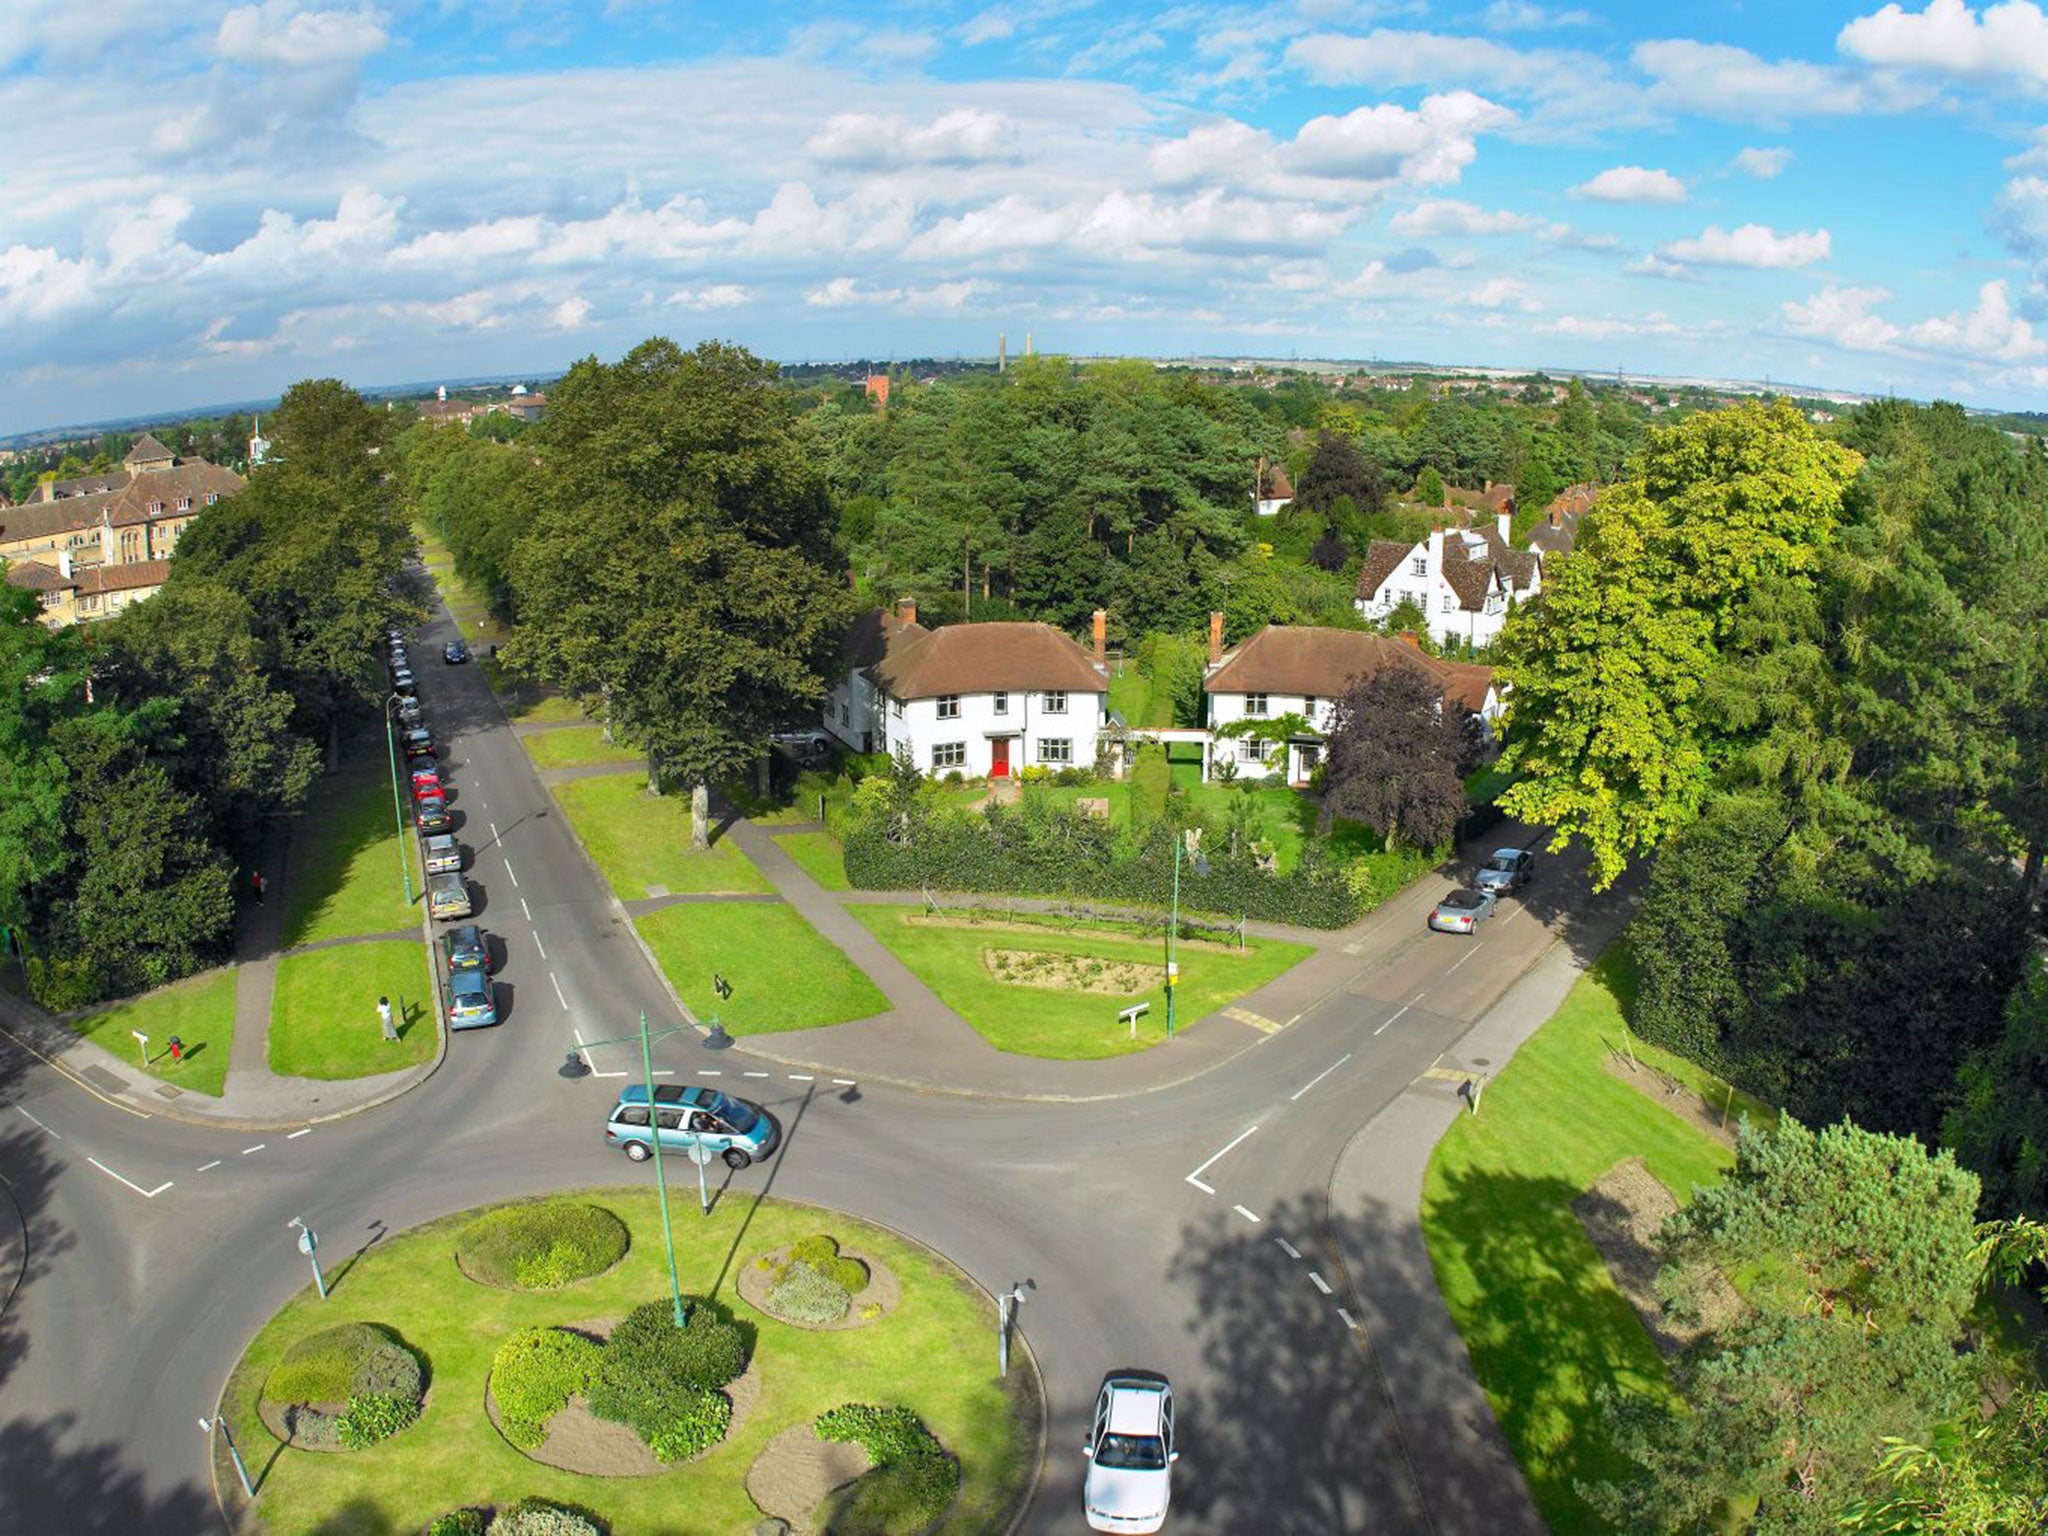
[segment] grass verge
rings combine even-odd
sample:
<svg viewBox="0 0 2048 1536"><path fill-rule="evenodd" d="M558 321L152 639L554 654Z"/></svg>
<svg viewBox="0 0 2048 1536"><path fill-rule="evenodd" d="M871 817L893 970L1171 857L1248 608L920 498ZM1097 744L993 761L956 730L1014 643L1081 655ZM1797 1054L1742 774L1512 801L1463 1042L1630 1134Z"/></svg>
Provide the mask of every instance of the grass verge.
<svg viewBox="0 0 2048 1536"><path fill-rule="evenodd" d="M847 909L994 1047L1017 1054L1060 1059L1098 1059L1131 1053L1163 1042L1166 1031L1163 938L1138 938L1088 924L1061 929L1036 925L1016 930L991 926L933 926L910 921L925 916L920 908L858 905ZM1181 1029L1274 978L1314 952L1306 945L1252 938L1244 951L1183 944L1176 951L1181 974L1176 1005L1176 1025ZM1072 955L1141 964L1153 968L1161 984L1126 996L1008 984L995 980L983 955L992 948ZM1151 1005L1134 1033L1116 1015L1139 1002Z"/></svg>
<svg viewBox="0 0 2048 1536"><path fill-rule="evenodd" d="M179 1088L216 1097L222 1094L229 1064L235 1020L235 967L229 966L169 985L72 1022L73 1031L119 1056L129 1066L140 1062L140 1048L130 1032L138 1029L148 1036L151 1059L147 1069L152 1075ZM173 1064L167 1042L174 1035L181 1039L184 1061Z"/></svg>
<svg viewBox="0 0 2048 1536"><path fill-rule="evenodd" d="M778 1432L852 1400L901 1405L914 1411L960 1461L964 1488L945 1530L965 1536L995 1536L1020 1502L1036 1447L1036 1404L1025 1372L1013 1371L1007 1390L986 1364L995 1315L986 1297L940 1256L889 1233L833 1212L732 1194L701 1219L693 1187L672 1198L676 1254L685 1291L712 1295L756 1331L761 1398L728 1438L695 1461L646 1478L594 1478L542 1466L510 1447L482 1409L486 1382L497 1345L519 1329L617 1316L667 1291L658 1206L648 1182L588 1194L627 1222L633 1241L621 1264L560 1294L495 1290L461 1279L450 1260L459 1233L482 1212L462 1212L347 1257L333 1234L332 1296L323 1304L308 1286L259 1331L230 1380L224 1405L252 1467L264 1466L263 1527L271 1536L416 1531L447 1509L537 1496L590 1509L614 1532L745 1532L761 1517L743 1490L746 1470ZM431 1361L432 1385L419 1423L366 1451L334 1456L281 1448L254 1411L263 1381L293 1342L314 1331L354 1320L393 1328ZM899 1278L905 1303L878 1324L846 1331L807 1331L767 1320L739 1300L733 1287L738 1265L822 1229L880 1259Z"/></svg>
<svg viewBox="0 0 2048 1536"><path fill-rule="evenodd" d="M667 907L638 919L637 926L675 988L699 1017L716 1016L740 1033L769 1033L841 1023L886 1011L889 1002L841 951L816 931L795 909L780 903L687 903ZM719 1000L710 986L714 971L727 977L734 991L730 1000Z"/></svg>
<svg viewBox="0 0 2048 1536"><path fill-rule="evenodd" d="M829 891L848 891L852 889L844 868L842 844L829 832L811 831L775 835L775 843L820 886Z"/></svg>
<svg viewBox="0 0 2048 1536"><path fill-rule="evenodd" d="M279 963L268 1046L271 1070L284 1075L323 1079L357 1078L412 1066L433 1058L437 1042L437 1001L419 942L389 940L347 945L284 957ZM390 998L402 1037L395 1043L383 1041L376 1004L380 996Z"/></svg>
<svg viewBox="0 0 2048 1536"><path fill-rule="evenodd" d="M381 726L373 722L360 728L338 771L319 780L294 826L284 878L270 871L269 898L287 903L282 940L288 946L409 928L417 924L416 908L407 904L401 882L401 842L395 822L390 757ZM418 891L422 874L416 845L403 848L414 891Z"/></svg>
<svg viewBox="0 0 2048 1536"><path fill-rule="evenodd" d="M520 740L537 768L546 769L603 764L629 764L643 761L643 753L605 740L603 727L596 725L562 727L523 735Z"/></svg>
<svg viewBox="0 0 2048 1536"><path fill-rule="evenodd" d="M617 895L625 901L646 898L654 885L674 894L765 894L773 888L735 844L719 838L704 852L690 849L690 813L686 797L647 796L645 775L626 773L555 784L553 791L586 848Z"/></svg>

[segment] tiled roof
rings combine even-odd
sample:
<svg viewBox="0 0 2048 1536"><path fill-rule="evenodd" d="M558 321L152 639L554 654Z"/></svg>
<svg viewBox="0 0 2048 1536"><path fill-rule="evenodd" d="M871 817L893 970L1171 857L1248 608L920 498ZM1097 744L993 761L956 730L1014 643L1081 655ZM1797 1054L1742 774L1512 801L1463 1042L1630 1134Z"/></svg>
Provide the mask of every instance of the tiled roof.
<svg viewBox="0 0 2048 1536"><path fill-rule="evenodd" d="M170 464L175 458L171 450L150 434L146 434L135 443L124 457L124 465L130 467L151 464Z"/></svg>
<svg viewBox="0 0 2048 1536"><path fill-rule="evenodd" d="M131 477L126 469L50 482L45 489L44 499L72 498L116 489L127 484Z"/></svg>
<svg viewBox="0 0 2048 1536"><path fill-rule="evenodd" d="M1463 533L1453 531L1445 535L1443 543L1442 575L1465 610L1476 612L1482 610L1494 582L1495 568L1490 552L1482 539L1474 548Z"/></svg>
<svg viewBox="0 0 2048 1536"><path fill-rule="evenodd" d="M1488 528L1484 534L1493 561L1514 591L1528 591L1534 584L1539 573L1540 563L1532 551L1514 549L1500 534L1497 528Z"/></svg>
<svg viewBox="0 0 2048 1536"><path fill-rule="evenodd" d="M1373 539L1368 545L1358 580L1356 591L1359 598L1370 599L1410 554L1415 546L1382 539Z"/></svg>
<svg viewBox="0 0 2048 1536"><path fill-rule="evenodd" d="M34 560L14 560L6 563L4 572L7 583L12 586L38 591L56 590L76 586L75 581L68 579L56 568Z"/></svg>
<svg viewBox="0 0 2048 1536"><path fill-rule="evenodd" d="M1515 487L1507 484L1496 484L1480 490L1475 490L1447 485L1445 489L1446 503L1472 508L1483 508L1493 513L1513 510L1515 502Z"/></svg>
<svg viewBox="0 0 2048 1536"><path fill-rule="evenodd" d="M81 569L77 576L77 584L82 594L96 595L162 586L167 578L169 560L161 559L124 564L100 565Z"/></svg>
<svg viewBox="0 0 2048 1536"><path fill-rule="evenodd" d="M1295 494L1283 465L1262 459L1259 466L1257 500L1281 500L1292 499Z"/></svg>
<svg viewBox="0 0 2048 1536"><path fill-rule="evenodd" d="M849 626L842 644L842 653L848 669L863 671L876 665L892 648L923 637L931 632L914 622L902 619L889 610L875 609L861 615Z"/></svg>
<svg viewBox="0 0 2048 1536"><path fill-rule="evenodd" d="M193 502L187 513L201 509L207 494L232 495L246 484L240 475L195 458L164 469L140 471L112 490L26 505L0 512L0 544L82 530L101 524L103 513L116 526L130 526L148 521L152 515L179 515L176 503L181 496ZM152 514L149 509L152 502L162 503L163 513Z"/></svg>
<svg viewBox="0 0 2048 1536"><path fill-rule="evenodd" d="M1260 693L1333 698L1346 692L1354 681L1372 676L1389 665L1421 670L1440 687L1445 697L1476 713L1483 709L1492 680L1492 669L1483 665L1447 662L1400 641L1368 632L1316 627L1267 626L1240 644L1204 682L1205 693Z"/></svg>
<svg viewBox="0 0 2048 1536"><path fill-rule="evenodd" d="M944 695L1004 691L1107 692L1106 678L1095 670L1090 654L1067 636L1040 622L962 623L930 631L906 644L891 645L874 671L892 696L906 700Z"/></svg>

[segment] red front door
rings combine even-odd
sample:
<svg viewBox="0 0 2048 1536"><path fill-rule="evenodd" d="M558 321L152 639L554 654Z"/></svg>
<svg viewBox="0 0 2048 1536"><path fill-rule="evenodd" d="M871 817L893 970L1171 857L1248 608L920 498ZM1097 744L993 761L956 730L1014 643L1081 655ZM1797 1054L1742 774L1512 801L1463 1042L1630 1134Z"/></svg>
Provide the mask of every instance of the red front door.
<svg viewBox="0 0 2048 1536"><path fill-rule="evenodd" d="M992 742L992 761L990 775L992 779L1006 778L1009 774L1010 738L995 738Z"/></svg>

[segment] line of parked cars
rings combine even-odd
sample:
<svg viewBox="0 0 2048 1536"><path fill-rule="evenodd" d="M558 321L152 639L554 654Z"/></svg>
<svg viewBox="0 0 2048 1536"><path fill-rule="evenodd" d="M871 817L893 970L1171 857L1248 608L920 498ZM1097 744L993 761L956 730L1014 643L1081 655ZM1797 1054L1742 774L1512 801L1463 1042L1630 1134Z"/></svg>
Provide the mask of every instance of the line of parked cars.
<svg viewBox="0 0 2048 1536"><path fill-rule="evenodd" d="M1510 847L1495 850L1479 867L1470 886L1451 891L1429 912L1428 927L1434 931L1470 935L1476 934L1479 924L1494 914L1499 898L1520 891L1532 880L1537 856L1528 849Z"/></svg>

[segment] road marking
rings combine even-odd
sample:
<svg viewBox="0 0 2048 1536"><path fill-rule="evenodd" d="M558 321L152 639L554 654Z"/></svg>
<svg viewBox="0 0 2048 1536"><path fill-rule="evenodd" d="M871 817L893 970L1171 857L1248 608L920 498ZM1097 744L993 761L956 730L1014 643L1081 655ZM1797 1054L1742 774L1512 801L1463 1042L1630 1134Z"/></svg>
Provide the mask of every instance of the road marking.
<svg viewBox="0 0 2048 1536"><path fill-rule="evenodd" d="M305 1135L310 1134L312 1127L306 1127L288 1134L286 1139L296 1139Z"/></svg>
<svg viewBox="0 0 2048 1536"><path fill-rule="evenodd" d="M1185 1181L1210 1194L1216 1193L1213 1187L1203 1182L1199 1176L1246 1139L1258 1129L1258 1125L1253 1125L1185 1177Z"/></svg>
<svg viewBox="0 0 2048 1536"><path fill-rule="evenodd" d="M1318 1272L1310 1271L1309 1278L1319 1291L1326 1296L1332 1294L1332 1289Z"/></svg>
<svg viewBox="0 0 2048 1536"><path fill-rule="evenodd" d="M1357 1332L1359 1325L1351 1316L1346 1309L1338 1308L1338 1315L1344 1322L1348 1330Z"/></svg>
<svg viewBox="0 0 2048 1536"><path fill-rule="evenodd" d="M772 1075L764 1071L750 1071L743 1072L744 1076L751 1078L766 1078Z"/></svg>
<svg viewBox="0 0 2048 1536"><path fill-rule="evenodd" d="M1372 1032L1376 1036L1382 1033L1408 1011L1412 1004L1408 1004L1398 1010Z"/></svg>
<svg viewBox="0 0 2048 1536"><path fill-rule="evenodd" d="M24 1108L16 1105L17 1110L47 1134L58 1140L64 1139L57 1133Z"/></svg>
<svg viewBox="0 0 2048 1536"><path fill-rule="evenodd" d="M537 930L534 936L534 940L536 947L540 954L541 958L546 959L545 950ZM522 907L524 907L524 900L522 897Z"/></svg>
<svg viewBox="0 0 2048 1536"><path fill-rule="evenodd" d="M579 1029L572 1027L572 1033L577 1041L578 1053L584 1061L586 1066L591 1068L592 1076L600 1078L621 1078L627 1075L625 1071L602 1072L596 1070Z"/></svg>
<svg viewBox="0 0 2048 1536"><path fill-rule="evenodd" d="M1361 954L1365 947L1363 941L1355 941L1342 946L1344 953L1355 956Z"/></svg>
<svg viewBox="0 0 2048 1536"><path fill-rule="evenodd" d="M531 914L524 897L520 898L523 913L529 922L532 922Z"/></svg>
<svg viewBox="0 0 2048 1536"><path fill-rule="evenodd" d="M569 1006L554 973L550 971L549 976L564 1011L568 1011Z"/></svg>
<svg viewBox="0 0 2048 1536"><path fill-rule="evenodd" d="M813 1075L807 1074L793 1074L788 1074L791 1080L802 1081L815 1081Z"/></svg>
<svg viewBox="0 0 2048 1536"><path fill-rule="evenodd" d="M245 1156L263 1150L267 1144L258 1144L241 1149L241 1155Z"/></svg>
<svg viewBox="0 0 2048 1536"><path fill-rule="evenodd" d="M516 889L519 884L514 871L508 860L504 863L509 876Z"/></svg>
<svg viewBox="0 0 2048 1536"><path fill-rule="evenodd" d="M1286 1239L1275 1236L1274 1241L1291 1260L1299 1260L1301 1256L1300 1252L1291 1245Z"/></svg>
<svg viewBox="0 0 2048 1536"><path fill-rule="evenodd" d="M674 1069L653 1069L651 1075L656 1076L674 1076Z"/></svg>
<svg viewBox="0 0 2048 1536"><path fill-rule="evenodd" d="M835 1078L832 1078L833 1085L846 1086L855 1086L855 1080Z"/></svg>
<svg viewBox="0 0 2048 1536"><path fill-rule="evenodd" d="M1262 1218L1244 1206L1240 1204L1232 1206L1234 1211L1248 1221L1254 1224L1262 1224Z"/></svg>
<svg viewBox="0 0 2048 1536"><path fill-rule="evenodd" d="M1454 972L1475 955L1483 941L1476 941L1467 954L1447 969L1446 974Z"/></svg>
<svg viewBox="0 0 2048 1536"><path fill-rule="evenodd" d="M152 1190L145 1190L89 1155L87 1161L111 1177L145 1198L153 1198L173 1186L174 1181L167 1181Z"/></svg>
<svg viewBox="0 0 2048 1536"><path fill-rule="evenodd" d="M220 1165L221 1160L217 1159L199 1167L194 1171L207 1171Z"/></svg>
<svg viewBox="0 0 2048 1536"><path fill-rule="evenodd" d="M1279 1022L1249 1010L1233 1006L1222 1010L1224 1015L1266 1034L1275 1033L1283 1027Z"/></svg>
<svg viewBox="0 0 2048 1536"><path fill-rule="evenodd" d="M722 1069L702 1069L699 1074L705 1076L722 1076Z"/></svg>
<svg viewBox="0 0 2048 1536"><path fill-rule="evenodd" d="M494 822L489 823L493 843L500 841L500 833Z"/></svg>
<svg viewBox="0 0 2048 1536"><path fill-rule="evenodd" d="M1338 1061L1318 1075L1302 1088L1290 1096L1290 1102L1296 1101L1345 1063L1352 1059L1352 1053L1346 1053Z"/></svg>

